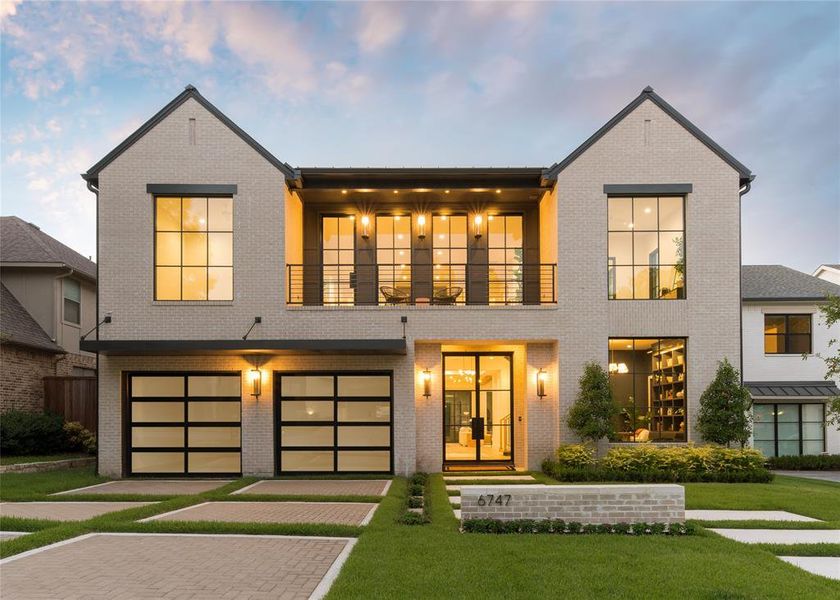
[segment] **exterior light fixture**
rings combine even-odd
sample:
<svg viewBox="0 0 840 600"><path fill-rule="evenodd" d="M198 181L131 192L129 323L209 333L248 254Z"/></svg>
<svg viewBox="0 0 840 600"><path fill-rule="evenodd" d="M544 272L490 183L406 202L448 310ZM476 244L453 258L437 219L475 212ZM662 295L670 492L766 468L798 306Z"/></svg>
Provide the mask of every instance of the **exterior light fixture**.
<svg viewBox="0 0 840 600"><path fill-rule="evenodd" d="M255 368L250 371L251 388L252 387L251 395L258 399L261 394L261 384L262 376L261 372L259 368Z"/></svg>
<svg viewBox="0 0 840 600"><path fill-rule="evenodd" d="M361 219L362 228L362 232L361 237L366 240L370 237L369 233L369 229L370 219L368 215L363 215Z"/></svg>
<svg viewBox="0 0 840 600"><path fill-rule="evenodd" d="M496 189L495 192L497 194L501 194L501 189Z"/></svg>
<svg viewBox="0 0 840 600"><path fill-rule="evenodd" d="M431 383L432 375L430 370L427 369L422 372L423 390L423 395L427 398L431 396Z"/></svg>
<svg viewBox="0 0 840 600"><path fill-rule="evenodd" d="M476 240L480 239L482 236L481 230L482 220L482 216L478 213L474 218L474 236Z"/></svg>
<svg viewBox="0 0 840 600"><path fill-rule="evenodd" d="M345 195L348 193L346 189L342 189L344 190L341 190L341 193Z"/></svg>
<svg viewBox="0 0 840 600"><path fill-rule="evenodd" d="M395 194L395 195L399 193L399 191L397 190L393 190L393 194Z"/></svg>
<svg viewBox="0 0 840 600"><path fill-rule="evenodd" d="M545 384L548 377L548 373L544 369L540 368L537 374L537 393L538 397L542 398L546 396Z"/></svg>
<svg viewBox="0 0 840 600"><path fill-rule="evenodd" d="M422 214L417 217L418 229L418 239L423 240L426 236L425 228L426 224L426 220L425 215Z"/></svg>
<svg viewBox="0 0 840 600"><path fill-rule="evenodd" d="M448 189L443 192L446 194L450 194L450 189L449 191Z"/></svg>

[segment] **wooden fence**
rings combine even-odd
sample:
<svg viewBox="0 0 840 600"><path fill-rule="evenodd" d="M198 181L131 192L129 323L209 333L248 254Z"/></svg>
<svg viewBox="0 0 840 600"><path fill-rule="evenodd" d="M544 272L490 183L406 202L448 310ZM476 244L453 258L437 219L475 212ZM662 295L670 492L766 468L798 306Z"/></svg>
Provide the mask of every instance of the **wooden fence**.
<svg viewBox="0 0 840 600"><path fill-rule="evenodd" d="M44 384L44 411L62 415L66 421L78 421L87 429L93 433L97 433L98 411L96 377L49 376L43 378Z"/></svg>

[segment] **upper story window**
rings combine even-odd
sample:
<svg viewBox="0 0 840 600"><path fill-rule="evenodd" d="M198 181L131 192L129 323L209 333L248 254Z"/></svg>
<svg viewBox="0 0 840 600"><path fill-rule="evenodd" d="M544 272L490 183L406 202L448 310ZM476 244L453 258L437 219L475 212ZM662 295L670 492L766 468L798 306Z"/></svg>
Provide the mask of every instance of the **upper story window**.
<svg viewBox="0 0 840 600"><path fill-rule="evenodd" d="M684 197L608 197L608 294L610 299L685 299L684 210Z"/></svg>
<svg viewBox="0 0 840 600"><path fill-rule="evenodd" d="M764 331L764 342L765 354L809 354L812 350L812 331L811 322L813 317L809 314L765 314Z"/></svg>
<svg viewBox="0 0 840 600"><path fill-rule="evenodd" d="M65 278L63 281L63 321L75 324L80 324L80 319L81 291L79 282L72 279Z"/></svg>
<svg viewBox="0 0 840 600"><path fill-rule="evenodd" d="M155 197L155 300L233 300L233 241L232 198Z"/></svg>

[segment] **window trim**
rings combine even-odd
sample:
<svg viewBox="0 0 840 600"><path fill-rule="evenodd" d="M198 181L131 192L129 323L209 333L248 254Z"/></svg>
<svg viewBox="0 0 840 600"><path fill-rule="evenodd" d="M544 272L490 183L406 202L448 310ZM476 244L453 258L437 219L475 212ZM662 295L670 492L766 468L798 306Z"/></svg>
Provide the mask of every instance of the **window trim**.
<svg viewBox="0 0 840 600"><path fill-rule="evenodd" d="M153 304L172 305L229 305L233 303L236 297L235 260L236 253L235 236L234 194L214 194L190 195L157 193L151 195L153 220L152 234L153 262L152 300ZM158 252L157 241L157 234L160 233L157 228L157 200L162 197L167 198L178 197L181 201L181 228L178 233L183 236L183 198L230 198L232 204L231 209L231 231L205 231L207 238L207 254L209 263L209 233L230 233L231 239L231 297L227 299L209 299L209 279L205 286L206 290L206 299L183 299L183 272L180 273L180 299L158 299L157 294L157 256ZM183 237L180 244L181 264L177 267L183 270ZM207 270L212 266L208 264L203 267ZM167 230L162 233L175 233ZM147 184L148 189L152 184Z"/></svg>
<svg viewBox="0 0 840 600"><path fill-rule="evenodd" d="M764 318L763 333L763 350L765 356L801 356L802 354L813 355L813 313L772 313L766 312L762 314ZM809 321L809 334L790 333L788 324L790 317L808 317ZM808 339L808 352L787 352L789 339L792 336L803 337L807 335ZM785 323L785 330L783 334L770 334L766 333L767 321L767 317L784 317ZM785 350L784 352L767 352L767 337L777 337L783 337Z"/></svg>

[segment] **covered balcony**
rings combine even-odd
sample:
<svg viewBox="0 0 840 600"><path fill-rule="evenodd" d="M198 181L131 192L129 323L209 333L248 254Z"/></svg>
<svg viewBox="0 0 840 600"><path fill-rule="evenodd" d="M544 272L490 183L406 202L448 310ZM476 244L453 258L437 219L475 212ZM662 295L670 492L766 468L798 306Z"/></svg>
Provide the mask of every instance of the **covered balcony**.
<svg viewBox="0 0 840 600"><path fill-rule="evenodd" d="M544 179L541 167L516 169L301 169L286 202L286 303L293 306L395 306L539 305L556 303L556 209L550 183Z"/></svg>

